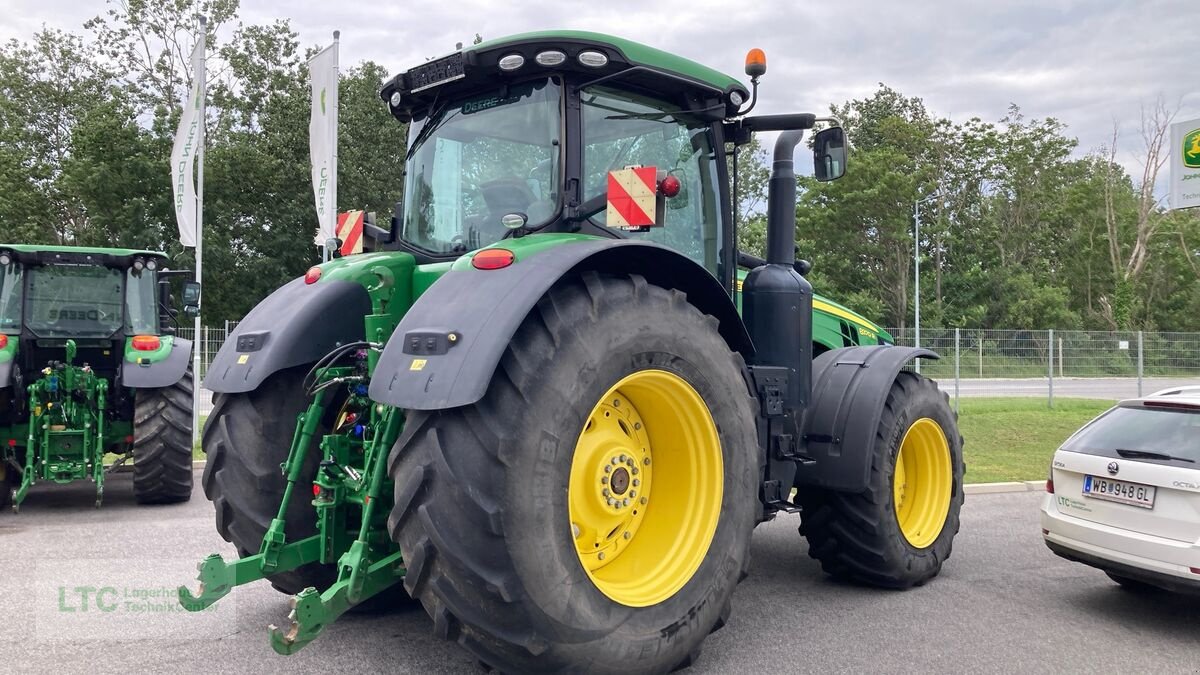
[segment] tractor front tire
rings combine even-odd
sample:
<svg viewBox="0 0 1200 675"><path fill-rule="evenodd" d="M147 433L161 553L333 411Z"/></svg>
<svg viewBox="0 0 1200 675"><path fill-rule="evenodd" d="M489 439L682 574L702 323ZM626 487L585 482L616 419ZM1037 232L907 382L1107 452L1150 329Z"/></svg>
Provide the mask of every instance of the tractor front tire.
<svg viewBox="0 0 1200 675"><path fill-rule="evenodd" d="M946 397L932 380L904 370L892 383L878 427L867 489L860 493L846 493L801 486L796 497L802 508L801 534L807 538L810 556L819 561L825 572L838 579L897 589L921 585L938 574L951 552L953 539L959 528L959 515L963 501L963 443L957 428L956 417Z"/></svg>
<svg viewBox="0 0 1200 675"><path fill-rule="evenodd" d="M189 501L193 489L192 446L193 376L189 369L178 382L169 387L136 390L133 432L133 490L136 501L141 504L165 504Z"/></svg>
<svg viewBox="0 0 1200 675"><path fill-rule="evenodd" d="M307 366L277 372L251 392L215 395L213 410L206 422L202 442L207 461L202 478L204 493L215 504L217 532L227 541L233 543L242 557L257 553L270 524L277 514L287 484L280 465L287 460L298 417L309 404L301 383ZM286 540L293 542L317 534L317 524L308 489L315 476L321 455L316 446L328 427L323 423L306 455L301 477L285 515ZM293 570L267 576L276 590L294 595L309 586L326 589L336 578L335 567L311 563Z"/></svg>
<svg viewBox="0 0 1200 675"><path fill-rule="evenodd" d="M692 664L705 637L728 620L732 591L747 571L761 469L756 453L755 408L743 375L744 363L718 333L716 320L699 312L682 293L651 285L640 277L609 277L588 273L560 282L543 297L512 338L483 398L475 404L447 410L411 413L389 459L396 500L388 524L408 566L404 584L433 617L435 634L460 643L486 665L504 672L665 672Z"/></svg>

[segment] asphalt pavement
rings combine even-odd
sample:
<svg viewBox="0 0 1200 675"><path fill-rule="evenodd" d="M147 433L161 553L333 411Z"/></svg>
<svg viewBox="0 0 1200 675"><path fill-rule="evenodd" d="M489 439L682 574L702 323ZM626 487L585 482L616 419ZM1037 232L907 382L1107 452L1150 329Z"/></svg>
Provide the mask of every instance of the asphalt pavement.
<svg viewBox="0 0 1200 675"><path fill-rule="evenodd" d="M1144 596L1122 590L1098 571L1054 557L1042 544L1036 516L1042 493L968 495L953 555L940 576L923 587L899 593L832 582L809 557L794 515L760 526L754 535L752 574L737 591L731 623L708 639L694 673L819 673L1108 672L1196 673L1200 662L1200 599L1163 593ZM207 612L193 614L177 611L168 595L180 583L194 586L195 563L208 553L234 554L213 529L212 509L199 490L187 504L158 507L135 506L126 473L109 480L104 507L96 511L89 484L37 485L17 516L0 513L0 672L168 672L477 673L482 672L459 646L433 638L430 621L418 606L387 613L344 616L302 652L289 657L276 656L268 644L266 624L286 622L287 598L261 582L238 588Z"/></svg>

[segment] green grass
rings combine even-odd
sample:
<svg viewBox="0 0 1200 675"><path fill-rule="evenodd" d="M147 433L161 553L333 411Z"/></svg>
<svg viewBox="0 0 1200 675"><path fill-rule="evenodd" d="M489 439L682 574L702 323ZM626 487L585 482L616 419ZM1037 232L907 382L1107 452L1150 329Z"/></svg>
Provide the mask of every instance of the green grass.
<svg viewBox="0 0 1200 675"><path fill-rule="evenodd" d="M964 439L964 458L967 466L965 482L972 483L1046 479L1052 454L1062 442L1082 425L1111 406L1111 401L1080 399L1055 399L1053 409L1048 409L1046 400L1038 398L962 398L960 402L959 426Z"/></svg>
<svg viewBox="0 0 1200 675"><path fill-rule="evenodd" d="M193 461L204 460L206 456L201 448L200 438L208 415L201 415L199 418L199 425L201 433L197 434L197 439L193 447Z"/></svg>

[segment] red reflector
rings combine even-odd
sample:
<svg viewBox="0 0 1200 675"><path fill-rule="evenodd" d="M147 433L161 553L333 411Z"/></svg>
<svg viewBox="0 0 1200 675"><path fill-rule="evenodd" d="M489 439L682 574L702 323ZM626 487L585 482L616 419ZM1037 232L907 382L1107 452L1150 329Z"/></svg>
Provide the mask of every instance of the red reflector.
<svg viewBox="0 0 1200 675"><path fill-rule="evenodd" d="M1053 479L1047 479L1045 486L1046 492L1052 494L1055 492Z"/></svg>
<svg viewBox="0 0 1200 675"><path fill-rule="evenodd" d="M475 254L472 260L473 267L480 270L492 270L504 268L510 265L514 262L515 257L513 253L506 249L496 248L494 249L484 249Z"/></svg>
<svg viewBox="0 0 1200 675"><path fill-rule="evenodd" d="M313 266L308 270L304 276L305 284L312 284L316 282L320 279L323 270L318 266Z"/></svg>
<svg viewBox="0 0 1200 675"><path fill-rule="evenodd" d="M125 438L125 442L128 443L133 443L134 439L134 435L127 435Z"/></svg>
<svg viewBox="0 0 1200 675"><path fill-rule="evenodd" d="M8 343L8 336L5 334L0 334L0 349L6 348Z"/></svg>
<svg viewBox="0 0 1200 675"><path fill-rule="evenodd" d="M319 496L321 491L321 487L317 484L313 484L312 490L313 494L314 498Z"/></svg>
<svg viewBox="0 0 1200 675"><path fill-rule="evenodd" d="M678 178L672 175L668 175L660 182L658 187L660 192L665 196L669 198L677 196L679 193L681 188L681 184Z"/></svg>
<svg viewBox="0 0 1200 675"><path fill-rule="evenodd" d="M1143 406L1147 408L1186 410L1190 411L1195 410L1200 410L1200 406L1179 402L1151 401L1143 401Z"/></svg>
<svg viewBox="0 0 1200 675"><path fill-rule="evenodd" d="M159 337L151 335L136 335L132 337L132 345L135 350L140 351L155 351L159 349L161 345Z"/></svg>
<svg viewBox="0 0 1200 675"><path fill-rule="evenodd" d="M1195 567L1191 567L1189 568L1192 573L1200 575L1200 568Z"/></svg>
<svg viewBox="0 0 1200 675"><path fill-rule="evenodd" d="M1049 531L1048 530L1043 528L1041 531L1044 537L1049 535Z"/></svg>
<svg viewBox="0 0 1200 675"><path fill-rule="evenodd" d="M8 442L8 446L11 447L16 447L17 443L16 439L9 439Z"/></svg>

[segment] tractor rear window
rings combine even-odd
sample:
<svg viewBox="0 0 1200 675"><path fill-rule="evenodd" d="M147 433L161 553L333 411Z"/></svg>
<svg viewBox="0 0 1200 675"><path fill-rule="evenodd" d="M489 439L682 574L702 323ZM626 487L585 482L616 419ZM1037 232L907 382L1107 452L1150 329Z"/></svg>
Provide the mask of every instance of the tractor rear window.
<svg viewBox="0 0 1200 675"><path fill-rule="evenodd" d="M121 329L123 321L123 271L104 267L77 265L50 265L29 269L28 296L26 300L26 326L39 337L109 337Z"/></svg>
<svg viewBox="0 0 1200 675"><path fill-rule="evenodd" d="M0 267L0 332L11 333L19 332L21 320L22 274L22 268L15 264L11 264L6 267Z"/></svg>
<svg viewBox="0 0 1200 675"><path fill-rule="evenodd" d="M558 85L549 79L510 87L502 95L493 93L447 104L409 126L410 148L407 162L402 237L408 243L437 255L464 253L498 241L508 231L501 219L508 214L524 215L528 228L546 224L557 214L559 198L561 105Z"/></svg>

